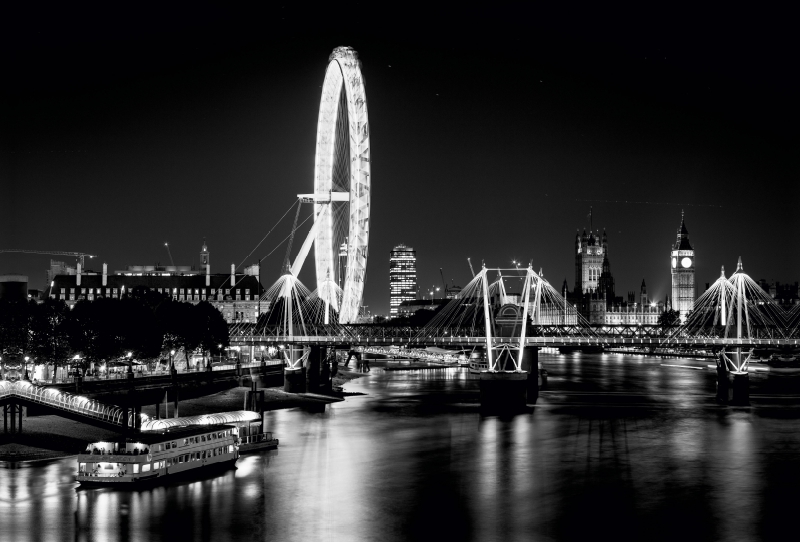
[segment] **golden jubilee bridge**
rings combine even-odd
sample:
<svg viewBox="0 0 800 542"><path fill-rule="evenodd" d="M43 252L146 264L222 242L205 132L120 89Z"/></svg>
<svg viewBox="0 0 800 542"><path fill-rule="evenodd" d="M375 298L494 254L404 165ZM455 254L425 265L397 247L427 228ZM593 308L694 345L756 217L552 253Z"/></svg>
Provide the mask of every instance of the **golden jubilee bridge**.
<svg viewBox="0 0 800 542"><path fill-rule="evenodd" d="M307 367L330 357L330 350L341 349L361 350L395 356L415 357L411 352L423 353L433 347L444 352L480 349L489 367L481 377L492 381L517 378L538 365L538 349L545 347L584 348L588 349L638 347L652 351L709 351L717 357L718 372L726 378L747 377L749 361L757 350L789 350L800 348L800 307L787 310L779 306L744 271L740 260L735 273L728 279L724 273L696 300L694 310L677 325L590 325L580 314L543 276L531 269L482 268L456 297L438 309L429 323L421 327L341 323L330 304L314 292L308 291L296 277L287 274L269 289L263 300L271 310L256 323L238 324L231 327L230 345L253 350L276 345L285 363L286 391L294 389L292 379L301 380ZM504 287L508 279L522 282L521 296L509 296Z"/></svg>
<svg viewBox="0 0 800 542"><path fill-rule="evenodd" d="M323 311L328 310L314 292L310 292L295 278L289 289L284 281L270 290L292 290L290 295L270 297L269 290L262 301L271 304L272 310L257 323L244 323L231 326L231 345L242 347L289 345L419 347L430 346L459 348L481 346L493 348L510 341L530 347L575 347L588 346L710 349L800 347L800 308L788 311L780 307L744 272L740 263L736 272L728 279L723 274L696 302L695 310L678 325L598 325L589 323L542 276L531 269L482 269L467 286L424 326L381 324L342 324L323 318ZM512 330L502 323L501 308L516 305L520 315ZM522 296L512 298L506 294L504 278L518 278L522 283ZM522 321L529 322L523 330Z"/></svg>

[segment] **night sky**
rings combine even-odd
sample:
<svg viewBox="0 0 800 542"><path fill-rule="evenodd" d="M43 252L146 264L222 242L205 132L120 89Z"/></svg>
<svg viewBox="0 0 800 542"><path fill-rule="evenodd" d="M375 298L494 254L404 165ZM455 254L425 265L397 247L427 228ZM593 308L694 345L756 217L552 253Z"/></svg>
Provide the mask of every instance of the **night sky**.
<svg viewBox="0 0 800 542"><path fill-rule="evenodd" d="M85 11L17 13L7 34L1 172L0 248L51 249L99 254L90 267L170 264L163 242L169 242L176 265L197 264L204 237L211 252L212 272L228 272L231 262L244 266L271 252L291 230L290 216L244 261L300 193L312 192L318 102L328 56L334 47L347 44L359 51L367 87L372 153L372 219L365 303L372 312L388 313L388 253L401 242L417 249L420 291L441 285L440 266L448 283L464 284L470 279L467 256L477 265L510 266L512 259L532 262L559 289L564 278L573 286L575 229L587 229L590 205L595 229L608 230L610 260L619 296L647 281L650 295L662 300L670 288L669 254L683 210L697 257L697 283L714 282L723 264L730 275L739 255L752 278L799 281L797 41L789 12L706 11L669 4L593 12L574 5L561 11L512 4L479 10L447 10L406 3L386 12L358 8L318 13L311 5L250 11L198 5L185 11ZM27 273L32 287L43 288L50 257L0 254L0 273ZM278 276L285 251L281 247L263 262L262 281L269 286ZM313 289L311 260L300 277Z"/></svg>

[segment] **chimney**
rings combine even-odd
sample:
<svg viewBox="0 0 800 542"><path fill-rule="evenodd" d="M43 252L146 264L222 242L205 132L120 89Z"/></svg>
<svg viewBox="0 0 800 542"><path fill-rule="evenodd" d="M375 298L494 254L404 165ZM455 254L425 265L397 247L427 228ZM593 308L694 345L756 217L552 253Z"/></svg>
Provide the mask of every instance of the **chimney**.
<svg viewBox="0 0 800 542"><path fill-rule="evenodd" d="M233 262L231 265L231 288L233 288L235 284L235 265Z"/></svg>
<svg viewBox="0 0 800 542"><path fill-rule="evenodd" d="M76 285L79 286L81 285L81 278L82 268L81 263L77 263L76 281Z"/></svg>
<svg viewBox="0 0 800 542"><path fill-rule="evenodd" d="M210 265L206 265L206 276L205 283L206 287L210 287Z"/></svg>
<svg viewBox="0 0 800 542"><path fill-rule="evenodd" d="M107 265L105 262L103 265L102 285L103 287L107 286Z"/></svg>

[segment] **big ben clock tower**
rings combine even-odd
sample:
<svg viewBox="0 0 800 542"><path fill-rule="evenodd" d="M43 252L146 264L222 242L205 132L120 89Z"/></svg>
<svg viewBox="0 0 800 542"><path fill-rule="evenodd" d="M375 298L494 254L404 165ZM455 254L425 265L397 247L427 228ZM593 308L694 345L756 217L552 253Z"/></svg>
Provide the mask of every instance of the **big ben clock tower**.
<svg viewBox="0 0 800 542"><path fill-rule="evenodd" d="M671 252L672 301L672 307L679 312L681 321L685 321L687 314L694 308L695 294L695 254L689 240L689 236L682 214L682 219L676 242Z"/></svg>

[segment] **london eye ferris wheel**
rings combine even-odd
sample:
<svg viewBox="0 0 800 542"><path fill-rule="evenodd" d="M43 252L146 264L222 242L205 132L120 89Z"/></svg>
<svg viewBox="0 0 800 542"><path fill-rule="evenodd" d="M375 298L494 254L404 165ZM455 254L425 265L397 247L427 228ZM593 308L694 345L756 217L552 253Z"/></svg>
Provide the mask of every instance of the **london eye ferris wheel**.
<svg viewBox="0 0 800 542"><path fill-rule="evenodd" d="M296 277L313 240L318 297L326 304L325 319L328 324L329 314L338 314L339 323L355 323L359 315L364 289L368 251L370 210L370 145L366 93L357 52L349 47L337 47L330 55L323 85L317 127L314 184L314 194L299 194L301 200L314 203L314 224L292 268L292 272Z"/></svg>

